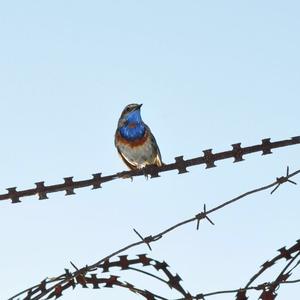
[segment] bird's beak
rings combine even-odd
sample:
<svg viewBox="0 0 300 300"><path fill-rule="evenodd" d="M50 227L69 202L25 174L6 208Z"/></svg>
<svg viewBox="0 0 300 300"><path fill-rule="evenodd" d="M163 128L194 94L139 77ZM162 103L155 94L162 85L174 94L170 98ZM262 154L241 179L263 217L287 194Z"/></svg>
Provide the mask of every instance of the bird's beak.
<svg viewBox="0 0 300 300"><path fill-rule="evenodd" d="M137 109L140 109L141 108L143 104L139 104L137 107Z"/></svg>

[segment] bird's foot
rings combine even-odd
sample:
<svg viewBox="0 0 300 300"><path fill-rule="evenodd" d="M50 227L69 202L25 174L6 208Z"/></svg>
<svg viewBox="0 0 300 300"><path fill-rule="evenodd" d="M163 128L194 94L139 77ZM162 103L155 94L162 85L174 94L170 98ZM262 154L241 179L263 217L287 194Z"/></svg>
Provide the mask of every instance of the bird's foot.
<svg viewBox="0 0 300 300"><path fill-rule="evenodd" d="M158 168L158 166L154 164L150 164L152 165L147 165L144 167L142 169L144 175L147 180L148 180L150 176L150 178L154 178L159 177Z"/></svg>
<svg viewBox="0 0 300 300"><path fill-rule="evenodd" d="M150 175L145 171L147 170L143 170L144 176L146 180L148 180Z"/></svg>

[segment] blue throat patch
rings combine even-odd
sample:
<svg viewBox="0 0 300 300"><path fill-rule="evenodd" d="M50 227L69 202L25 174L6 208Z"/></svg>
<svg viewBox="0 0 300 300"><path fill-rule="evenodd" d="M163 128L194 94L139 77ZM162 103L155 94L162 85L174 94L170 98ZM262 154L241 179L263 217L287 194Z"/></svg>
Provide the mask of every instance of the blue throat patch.
<svg viewBox="0 0 300 300"><path fill-rule="evenodd" d="M141 119L140 112L139 110L135 110L127 115L125 124L119 129L121 136L126 139L130 141L131 141L142 138L144 136L145 132L145 126Z"/></svg>

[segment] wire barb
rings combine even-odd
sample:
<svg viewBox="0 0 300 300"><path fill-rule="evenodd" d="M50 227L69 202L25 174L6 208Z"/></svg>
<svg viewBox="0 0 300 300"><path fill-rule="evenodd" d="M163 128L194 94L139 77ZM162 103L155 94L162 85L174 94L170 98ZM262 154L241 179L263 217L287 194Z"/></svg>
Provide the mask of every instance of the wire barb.
<svg viewBox="0 0 300 300"><path fill-rule="evenodd" d="M152 247L151 249L150 243L154 241L153 235L152 237L151 235L144 238L136 229L133 229L134 231L140 238L148 247L150 251L152 251Z"/></svg>
<svg viewBox="0 0 300 300"><path fill-rule="evenodd" d="M198 213L195 217L197 221L197 225L196 229L199 230L200 222L202 219L206 219L211 223L209 224L215 225L213 221L208 217L206 209L206 204L204 204L203 212Z"/></svg>
<svg viewBox="0 0 300 300"><path fill-rule="evenodd" d="M275 188L271 191L271 195L272 194L283 184L287 182L291 183L292 184L297 185L297 183L289 179L290 175L289 170L289 166L287 166L286 176L276 177L277 184Z"/></svg>

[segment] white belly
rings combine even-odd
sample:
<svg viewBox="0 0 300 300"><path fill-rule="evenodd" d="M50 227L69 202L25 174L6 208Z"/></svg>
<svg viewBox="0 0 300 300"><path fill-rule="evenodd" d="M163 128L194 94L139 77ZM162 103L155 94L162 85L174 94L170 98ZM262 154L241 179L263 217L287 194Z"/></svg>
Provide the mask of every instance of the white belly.
<svg viewBox="0 0 300 300"><path fill-rule="evenodd" d="M122 154L127 161L138 168L142 168L150 164L155 164L157 157L157 152L153 145L149 142L147 142L142 145L134 147L132 147L128 145L118 145L118 149Z"/></svg>

